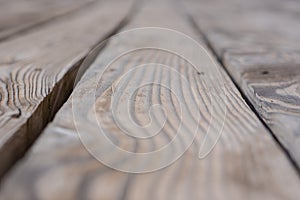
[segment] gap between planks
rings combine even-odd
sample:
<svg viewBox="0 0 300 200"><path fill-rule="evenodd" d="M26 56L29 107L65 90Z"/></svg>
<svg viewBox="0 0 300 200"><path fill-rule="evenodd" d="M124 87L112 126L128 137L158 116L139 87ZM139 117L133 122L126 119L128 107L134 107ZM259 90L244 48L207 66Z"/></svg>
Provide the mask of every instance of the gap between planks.
<svg viewBox="0 0 300 200"><path fill-rule="evenodd" d="M71 14L81 9L83 9L92 5L93 4L95 4L97 0L92 0L94 1L88 1L87 3L83 3L83 5L75 6L75 8L69 10L63 11L62 12L52 16L51 15L47 17L39 16L42 19L33 20L33 22L28 22L24 24L18 25L15 26L17 27L7 30L0 30L4 32L0 32L0 42L2 42L9 39L12 39L21 35L29 32L33 29L46 25L51 22L54 22L55 20L59 20L60 18ZM10 11L13 12L14 12L14 10ZM18 13L15 14L18 15ZM10 24L7 25L10 26Z"/></svg>
<svg viewBox="0 0 300 200"><path fill-rule="evenodd" d="M242 5L241 1L229 1L226 9L222 10L217 1L213 2L206 8L203 9L196 5L193 9L188 3L195 3L191 0L183 6L189 20L198 31L203 34L204 39L214 54L243 96L245 100L273 137L289 158L299 175L300 157L299 141L297 133L300 131L299 123L300 115L299 103L300 99L296 91L290 91L290 95L297 100L294 102L287 100L285 103L284 98L275 92L268 99L267 91L275 88L268 88L266 83L257 89L248 83L259 85L261 77L256 79L250 76L250 78L245 75L257 70L257 73L253 75L259 76L260 71L269 80L268 84L277 84L277 88L284 87L288 82L286 79L288 73L283 73L285 67L294 75L289 77L294 83L294 87L299 87L299 80L297 83L297 68L292 66L300 65L298 59L288 58L294 55L299 55L299 49L294 45L300 39L292 35L300 32L298 26L291 30L291 24L295 24L297 20L293 14L300 6L297 2L292 6L281 5L280 1L265 1L266 5L259 1L253 1L253 5L243 2L250 7L262 6L264 12L265 19L263 21L260 12L258 17L267 27L275 24L274 21L278 20L280 29L273 28L269 31L262 35L264 29L258 26L258 29L250 19L254 12L243 11L247 13L234 23L228 24L228 19L234 20L236 13L235 7L241 9ZM226 19L224 23L231 27L231 29L213 20L212 13L220 13ZM283 79L267 76L270 70L274 70L274 74L282 72ZM277 52L278 56L274 56L271 65L267 57ZM250 25L246 31L242 24L247 22L248 19ZM253 37L256 39L247 43L247 33L249 38ZM241 61L243 56L248 58L248 61ZM276 18L281 15L284 16L281 21ZM231 39L232 35L239 38L238 40ZM274 9L277 8L277 15L274 16ZM206 22L203 21L203 17L207 18ZM232 8L235 11L227 11ZM295 107L298 100L298 108ZM290 98L285 95L285 99ZM269 16L273 16L272 20ZM266 35L270 36L270 40ZM253 61L250 60L253 56ZM256 91L261 88L261 91ZM273 37L277 38L272 40Z"/></svg>
<svg viewBox="0 0 300 200"><path fill-rule="evenodd" d="M72 118L72 104L70 98L57 114L53 122L47 127L26 158L19 163L7 178L6 186L0 191L4 198L8 199L12 195L26 199L62 199L173 199L239 199L247 197L249 199L299 199L299 181L294 170L280 148L276 144L264 127L249 108L224 71L223 74L228 88L230 101L228 117L222 138L212 153L206 159L199 161L196 155L197 145L190 148L183 157L169 167L156 172L137 175L122 173L109 168L95 160L85 149L79 139ZM130 28L142 26L162 26L192 33L191 27L173 8L172 2L166 1L153 1L146 3L136 17L132 19L126 28ZM207 91L202 89L202 83L198 73L185 63L180 63L176 56L167 57L153 53L138 55L129 61L139 64L143 60L158 61L180 68L194 86L200 88L197 92L192 94L189 90L182 90L185 100L195 101L199 98L207 99ZM120 133L117 129L113 129L115 125L109 114L108 101L101 101L112 97L109 85L103 84L96 102L99 109L99 118L105 120L107 129L112 129L111 134L116 136ZM87 88L83 91L89 93L90 80L101 67L102 60L124 44L114 43L107 46L88 70L85 79L81 80L81 89ZM156 88L151 91L144 91L151 101L157 102L161 101L165 106L172 102L169 91ZM116 80L123 68L131 67L123 63L106 72L103 80L106 84ZM93 133L89 125L96 122L89 119L91 106L77 112L84 112L78 125ZM159 71L152 77L151 68L135 77L156 79L178 85L168 73L165 79L161 78ZM172 127L177 125L176 109L167 110L173 114L168 125L164 130L167 135L172 135ZM121 135L120 142L124 148L136 150L134 141L125 141ZM139 120L145 120L137 108L143 108L143 104L136 104L135 114L139 116ZM138 150L142 151L151 148L153 144L148 146L141 143ZM190 115L184 122L186 127L195 119ZM84 104L85 92L76 100ZM155 141L159 144L169 138L163 136ZM209 113L203 108L204 118L209 118ZM208 127L205 119L201 123L201 128ZM189 110L193 109L193 104L186 104ZM136 81L138 85L140 80L133 78L127 81ZM141 100L146 97L142 95L135 97ZM154 40L159 43L164 41ZM121 161L116 157L116 162ZM137 42L143 42L135 38ZM187 139L183 137L183 142Z"/></svg>
<svg viewBox="0 0 300 200"><path fill-rule="evenodd" d="M300 168L297 163L295 159L292 157L290 152L288 148L287 148L281 143L276 135L268 125L262 118L261 116L247 96L240 86L229 71L227 67L225 67L223 59L218 55L215 49L206 35L201 29L192 16L191 12L190 14L186 9L183 9L187 19L197 32L202 35L204 41L207 46L207 47L212 53L214 57L215 57L219 64L224 70L230 78L231 80L239 91L241 95L253 112L269 132L272 136L276 142L282 149L283 151L289 159L291 163L295 168L298 174L299 177L300 175Z"/></svg>
<svg viewBox="0 0 300 200"><path fill-rule="evenodd" d="M23 117L23 112L22 107L18 109L18 114L11 115L15 120L19 120L16 125L17 130L14 131L7 142L6 140L0 148L1 160L0 173L0 177L2 177L18 159L22 158L24 154L47 125L53 118L55 114L66 101L73 90L75 78L77 78L85 71L77 72L82 63L88 68L88 64L93 60L82 62L87 53L75 56L75 63L71 63L71 66L67 65L61 66L61 70L65 72L60 79L59 79L54 83L54 87L50 89L46 95L30 115L29 117ZM94 49L93 53L101 51L105 43L102 45L95 48L99 43L101 43L114 34L126 24L128 20L136 9L134 1L128 1L130 6L128 9L121 12L126 15L120 14L119 19L117 17L112 24L108 26L108 30L103 30L100 36L93 36L95 41L90 45L86 47L87 51L83 48L82 50L87 52L91 49ZM36 30L41 30L50 26L55 26L55 21L65 20L71 16L68 14L60 18L60 20L55 20L45 26L39 27L30 31L27 35L35 34ZM10 40L13 42L19 38L24 37L22 36ZM90 6L95 4L91 4L84 9L87 10ZM77 12L72 12L71 14L77 15ZM118 1L112 1L112 5ZM53 84L49 82L48 85ZM80 12L84 12L82 9ZM84 69L82 66L80 69ZM19 123L21 126L17 126Z"/></svg>

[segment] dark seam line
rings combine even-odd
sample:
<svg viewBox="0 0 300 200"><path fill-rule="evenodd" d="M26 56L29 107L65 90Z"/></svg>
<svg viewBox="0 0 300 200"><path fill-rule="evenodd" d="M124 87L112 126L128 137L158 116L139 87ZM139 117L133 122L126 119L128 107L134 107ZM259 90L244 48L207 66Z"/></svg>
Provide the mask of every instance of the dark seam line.
<svg viewBox="0 0 300 200"><path fill-rule="evenodd" d="M48 24L56 20L64 17L75 13L80 10L86 7L88 7L97 2L98 1L91 1L93 2L89 2L83 5L68 11L51 17L45 19L37 22L33 24L27 26L9 34L0 38L0 42L18 37L19 36L23 36L21 35L29 32L33 30L32 29L38 28Z"/></svg>
<svg viewBox="0 0 300 200"><path fill-rule="evenodd" d="M253 112L260 121L269 132L270 134L276 142L280 147L294 168L295 168L298 175L300 178L300 167L290 153L287 148L285 148L274 133L269 127L266 123L261 117L257 110L256 110L254 106L248 98L244 93L235 80L231 75L228 70L225 66L221 55L221 57L217 54L210 41L201 29L194 19L191 14L186 11L186 9L184 9L184 14L187 19L187 20L196 31L202 36L203 40L206 44L208 49L212 52L213 55L217 60L220 65L225 71L226 73L239 91L242 97Z"/></svg>
<svg viewBox="0 0 300 200"><path fill-rule="evenodd" d="M47 103L47 107L51 106L51 115L45 123L40 131L34 133L35 137L25 149L21 156L16 157L15 159L5 171L4 173L0 174L0 188L3 183L3 179L14 166L24 158L30 149L37 140L41 134L45 129L53 120L55 116L60 109L63 105L68 99L72 93L76 85L75 83L76 77L81 78L84 73L94 61L98 55L105 47L107 43L109 38L114 35L128 23L132 17L134 12L137 8L139 3L137 3L138 1L136 0L131 7L126 15L114 29L107 34L92 46L88 54L75 63L58 82L54 88L53 88L49 94L48 93L42 102L41 102L36 110L39 110L39 106L40 107L46 106L42 104ZM58 92L57 96L63 97L61 105L51 105L54 103L47 98L51 98L56 87L61 87L63 83L66 76L77 70L83 68L85 69L78 75L77 71L75 76L72 81L73 87L68 91L64 90L62 94ZM33 118L36 116L35 111L27 120L26 124ZM90 55L93 54L93 56Z"/></svg>

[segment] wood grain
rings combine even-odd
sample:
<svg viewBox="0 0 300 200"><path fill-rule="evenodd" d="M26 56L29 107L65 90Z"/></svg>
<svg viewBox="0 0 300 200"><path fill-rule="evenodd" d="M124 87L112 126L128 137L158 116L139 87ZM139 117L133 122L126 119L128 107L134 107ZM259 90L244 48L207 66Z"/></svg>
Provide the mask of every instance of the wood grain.
<svg viewBox="0 0 300 200"><path fill-rule="evenodd" d="M35 26L43 24L46 22L54 19L76 10L79 8L92 2L92 0L55 0L10 0L8 1L4 0L0 0L0 41L19 33L34 27Z"/></svg>
<svg viewBox="0 0 300 200"><path fill-rule="evenodd" d="M131 37L131 41L123 42L109 42L106 48L102 51L75 88L71 97L57 114L54 120L46 129L25 158L16 166L6 178L1 189L0 200L33 199L132 199L245 199L299 199L299 177L288 159L259 120L247 105L234 85L220 66L221 74L225 84L224 88L227 92L227 117L224 123L223 132L218 143L208 157L202 160L197 157L199 146L209 126L209 122L212 117L215 122L209 127L214 131L223 124L221 104L217 104L215 108L218 114L213 116L207 107L210 101L209 91L204 82L203 76L208 76L211 72L204 74L197 71L187 62L180 57L161 50L142 50L131 53L129 57L121 57L104 72L96 91L95 102L89 107L87 102L91 101L89 96L98 82L99 72L105 68L104 63L112 57L116 51L132 47L131 44L147 45L147 41L142 40L138 37ZM134 152L148 152L162 146L171 140L180 121L178 105L181 101L185 103L184 108L191 114L182 120L183 125L186 129L181 139L182 143L173 146L174 150L186 142L193 131L189 129L193 123L199 124L199 132L193 144L180 159L170 166L156 172L141 174L129 174L117 171L107 167L92 157L82 144L75 128L82 128L86 134L95 133L95 126L96 122L92 114L95 108L97 120L101 122L108 135L119 147ZM114 94L115 86L125 73L132 67L140 64L153 62L167 65L179 71L189 82L191 88L183 88L181 83L176 81L175 77L163 70L148 67L136 72L120 86L126 91L127 87L140 86L144 80L156 81L178 89L178 102L172 93L159 85L139 88L130 103L130 112L137 123L144 124L149 120L147 113L150 105L161 104L165 109L168 119L160 134L151 140L136 140L125 135L118 127L111 114L110 100ZM124 29L145 26L158 26L177 29L199 39L191 26L175 7L172 1L144 1L141 9ZM109 150L108 154L115 163L128 162L128 159L114 154L114 150ZM199 123L192 113L196 108L200 109L202 118ZM157 38L148 38L153 44L170 42ZM155 110L153 121L158 124L161 110ZM190 50L186 43L179 43L184 50ZM71 110L78 104L83 105L83 109L77 110ZM130 123L129 118L123 118L125 125ZM74 116L80 117L75 124ZM204 41L198 40L202 45ZM133 167L137 163L131 163ZM90 145L95 144L91 141Z"/></svg>
<svg viewBox="0 0 300 200"><path fill-rule="evenodd" d="M191 0L186 2L185 6L188 12L192 15L194 21L202 31L222 62L241 89L253 105L256 110L291 156L300 167L300 89L300 62L299 58L300 52L299 44L300 38L300 23L299 21L300 1L272 1L268 0L260 1L250 1L230 0L225 3L218 0L201 2Z"/></svg>
<svg viewBox="0 0 300 200"><path fill-rule="evenodd" d="M46 26L34 29L30 32L12 40L7 41L0 44L0 144L0 176L10 167L13 162L23 155L26 150L53 116L58 109L65 101L71 92L78 68L82 60L95 45L110 35L123 22L131 7L132 1L123 2L117 1L99 2L77 12L71 15L66 16ZM123 6L122 10L118 6Z"/></svg>

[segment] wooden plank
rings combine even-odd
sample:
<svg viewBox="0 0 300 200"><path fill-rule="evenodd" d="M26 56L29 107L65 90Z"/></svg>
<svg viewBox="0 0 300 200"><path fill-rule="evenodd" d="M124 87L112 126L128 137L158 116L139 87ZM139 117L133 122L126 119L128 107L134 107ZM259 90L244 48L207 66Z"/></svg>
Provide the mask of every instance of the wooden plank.
<svg viewBox="0 0 300 200"><path fill-rule="evenodd" d="M116 0L108 2L98 2L76 13L69 15L41 28L37 28L26 34L20 37L4 42L0 44L0 97L1 101L0 110L0 176L4 173L14 161L24 154L27 148L36 138L58 109L65 101L71 92L78 68L82 60L87 54L98 42L103 40L123 23L126 15L127 15L132 4L132 0L121 2Z"/></svg>
<svg viewBox="0 0 300 200"><path fill-rule="evenodd" d="M300 23L298 19L300 8L300 1L272 1L268 0L260 1L248 1L232 0L225 3L218 0L207 2L202 2L190 0L186 4L189 13L191 13L196 23L207 37L213 48L231 75L247 97L251 102L256 110L291 156L296 162L299 168L300 164L300 96L299 90L300 86L300 50L299 45L300 39Z"/></svg>
<svg viewBox="0 0 300 200"><path fill-rule="evenodd" d="M105 63L119 50L131 48L133 44L147 45L149 41L153 44L169 44L167 40L159 38L149 38L148 42L138 37L132 37L127 42L110 42L100 54L81 80L73 92L72 97L64 105L28 154L5 179L0 193L1 199L71 199L219 199L279 199L299 199L299 179L295 170L285 155L275 142L272 137L246 104L236 88L224 71L220 68L225 85L225 89L228 93L227 116L220 139L211 153L204 160L199 160L197 154L201 142L209 125L209 119L216 120L210 127L214 134L223 123L222 116L223 109L217 107L218 115L211 115L210 110L206 108L210 92L203 82L203 75L177 56L164 51L150 50L142 50L133 52L129 58L121 58L106 70L96 91L95 102L90 96L94 89L93 84L98 84L99 73L106 67ZM94 128L96 123L92 113L95 107L97 119L101 122L110 137L124 149L134 152L148 152L160 147L170 141L174 135L174 130L180 123L178 104L169 90L163 88L159 85L139 88L130 107L130 112L142 125L150 119L144 116L150 104L162 104L168 114L168 120L157 138L149 141L142 140L138 141L126 136L121 130L117 128L110 109L110 101L116 90L115 86L122 77L131 67L139 64L156 62L167 65L180 71L190 84L190 88L184 88L177 82L175 77L159 69L155 71L150 67L145 68L133 75L122 84L124 91L130 87L141 86L144 80L154 81L169 86L176 86L181 92L176 94L186 102L184 109L188 110L192 113L182 120L187 129L181 140L183 145L192 133L193 122L197 121L193 115L197 104L203 118L199 122L199 132L193 144L182 157L169 167L151 173L137 174L127 174L107 167L93 157L82 144L75 129L82 128L85 134L96 133ZM196 38L197 34L170 1L144 1L142 8L126 28L149 26L158 26L176 29ZM137 163L115 154L112 148L107 156L117 163L129 162L133 168ZM161 110L154 110L153 121L158 121ZM178 41L183 50L190 51L190 47L185 43ZM122 118L125 126L131 123L129 118ZM213 70L203 74L207 76L211 73L218 77ZM173 149L180 148L180 144L176 144ZM76 109L77 105L82 105L81 109ZM121 101L116 105L123 105ZM92 105L87 104L92 100Z"/></svg>
<svg viewBox="0 0 300 200"><path fill-rule="evenodd" d="M4 0L0 0L0 41L5 39L21 31L27 30L39 24L42 24L50 20L71 12L92 2L92 0L84 0L86 1L78 0L29 0L10 0L8 1Z"/></svg>

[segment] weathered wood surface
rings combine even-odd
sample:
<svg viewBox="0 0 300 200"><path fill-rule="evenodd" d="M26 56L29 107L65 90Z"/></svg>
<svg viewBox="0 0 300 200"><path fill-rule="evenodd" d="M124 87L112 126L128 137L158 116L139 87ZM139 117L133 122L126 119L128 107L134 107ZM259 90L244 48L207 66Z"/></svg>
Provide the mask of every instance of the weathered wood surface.
<svg viewBox="0 0 300 200"><path fill-rule="evenodd" d="M55 18L71 12L88 4L92 2L92 0L56 0L0 0L0 41L8 37L21 31L27 30L39 24L45 23L45 22Z"/></svg>
<svg viewBox="0 0 300 200"><path fill-rule="evenodd" d="M219 58L262 118L299 166L300 166L300 49L299 45L300 39L300 1L260 0L247 1L237 0L223 1L219 0L207 1L196 1L190 0L185 2L185 6L198 26L207 38Z"/></svg>
<svg viewBox="0 0 300 200"><path fill-rule="evenodd" d="M75 78L79 65L88 52L99 42L107 37L122 23L128 13L132 5L132 1L120 1L116 0L107 2L98 2L75 13L64 17L44 27L35 29L30 32L12 40L7 41L0 44L0 144L0 176L5 172L12 163L20 157L39 134L58 109L66 100L71 92Z"/></svg>
<svg viewBox="0 0 300 200"><path fill-rule="evenodd" d="M197 153L201 142L209 125L209 119L214 118L211 130L217 130L223 123L219 115L225 114L212 115L206 107L209 101L209 89L205 87L202 76L212 73L202 74L178 57L163 51L153 50L141 50L131 54L131 58L121 58L104 73L96 93L96 99L92 106L86 106L91 99L87 99L94 88L93 84L97 83L98 73L106 66L102 65L119 49L130 48L132 43L143 45L149 44L137 37L132 37L130 41L124 43L110 42L100 54L73 92L71 98L67 101L24 159L9 174L6 178L1 189L0 200L33 199L132 199L237 199L284 199L297 200L300 196L300 185L298 176L288 159L269 133L246 104L236 88L224 71L220 68L228 98L227 115L222 134L219 141L209 156L202 160L198 160ZM199 106L202 118L199 122L200 130L193 144L181 158L172 165L159 171L138 175L119 172L105 166L91 156L81 143L76 128L94 133L95 121L92 114L95 107L97 119L102 122L108 133L120 147L133 152L147 152L163 145L170 141L180 121L178 107L173 95L169 91L159 86L142 87L138 90L130 108L130 112L141 124L145 124L149 119L146 114L150 104L161 104L168 115L168 120L159 136L149 142L135 140L121 132L111 115L110 101L115 91L114 87L118 82L123 74L134 65L156 62L170 66L180 71L190 84L190 88L182 88L173 76L159 69L154 70L150 67L136 73L122 85L124 88L141 85L142 80L157 81L170 86L174 85L179 88L181 97L190 113L182 122L187 127L186 134L182 139L183 145L193 130L189 130L195 119L192 111ZM142 8L126 27L158 26L176 29L197 38L197 34L183 16L175 9L173 1L144 1ZM113 150L108 154L116 162L129 161L116 155ZM79 110L72 111L72 101L81 105L86 107ZM150 38L152 43L164 43L169 41ZM157 121L161 115L160 110L156 110L153 120ZM124 118L123 125L130 124L129 118ZM79 118L74 125L74 111ZM188 50L187 44L180 43L183 49ZM217 106L216 110L223 110ZM133 167L137 163L131 163Z"/></svg>

